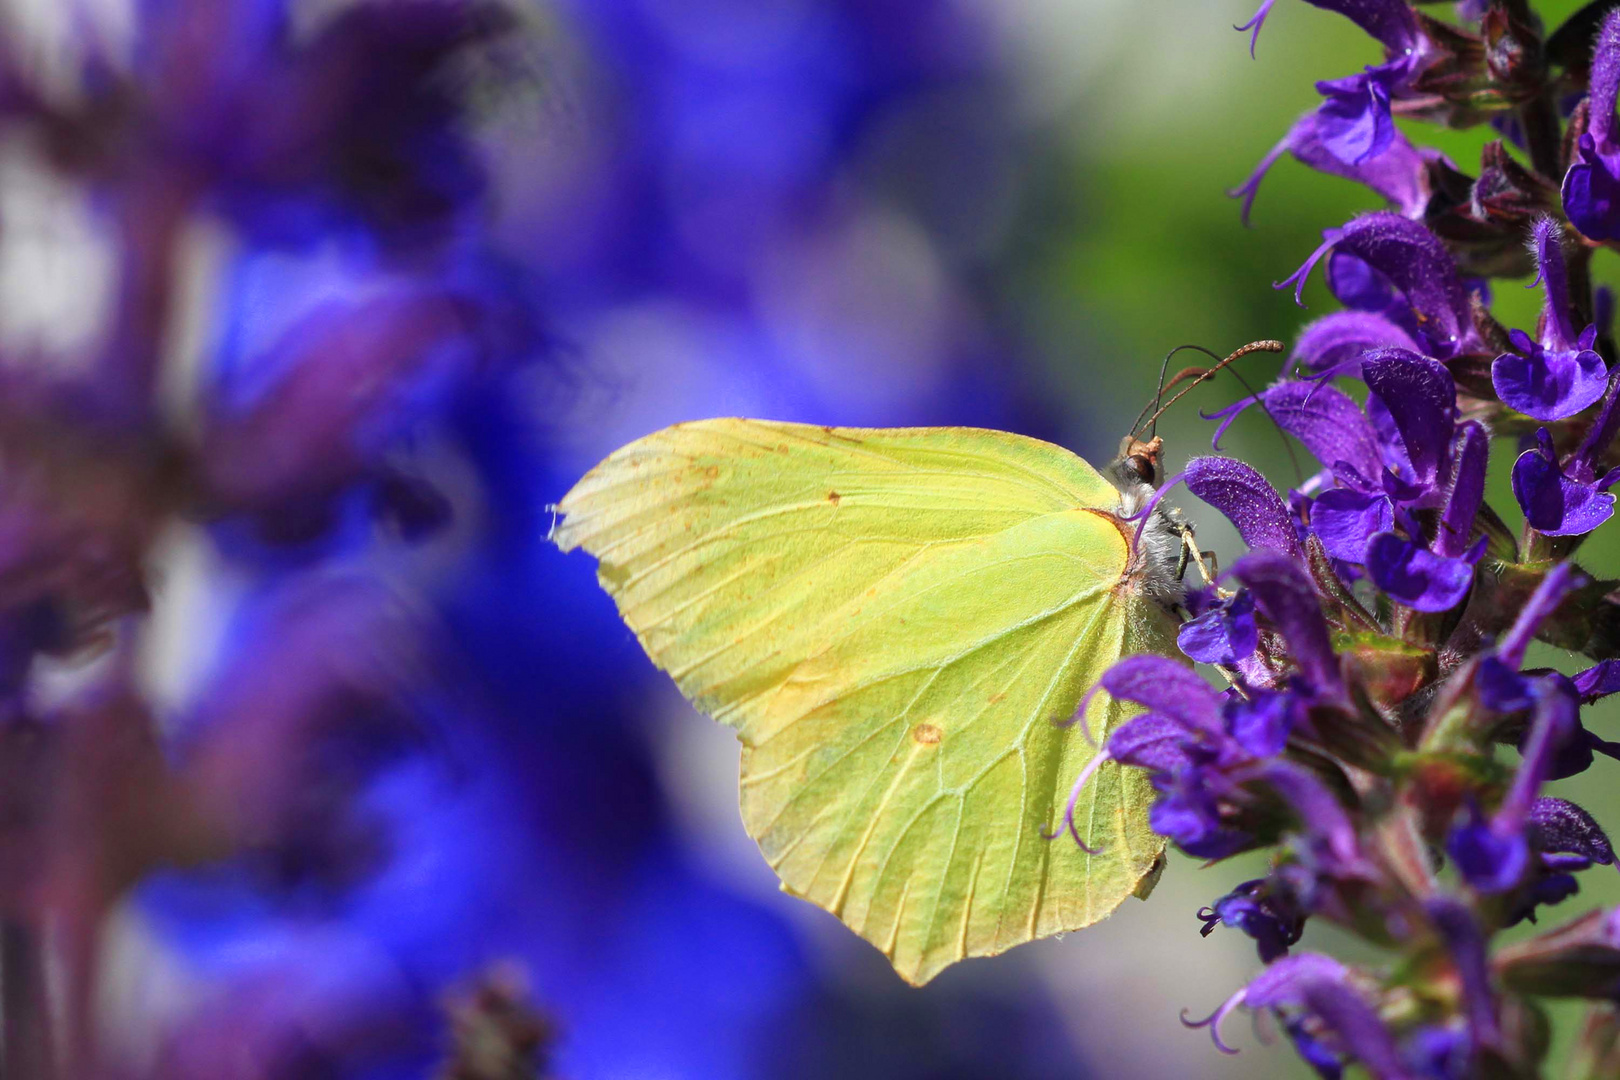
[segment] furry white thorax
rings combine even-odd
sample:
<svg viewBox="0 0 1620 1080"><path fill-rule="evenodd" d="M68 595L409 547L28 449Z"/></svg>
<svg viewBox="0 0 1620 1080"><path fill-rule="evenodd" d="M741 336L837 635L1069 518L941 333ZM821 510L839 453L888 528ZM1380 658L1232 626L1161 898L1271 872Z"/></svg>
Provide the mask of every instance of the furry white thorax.
<svg viewBox="0 0 1620 1080"><path fill-rule="evenodd" d="M1183 537L1189 528L1178 510L1155 506L1142 530L1130 573L1141 591L1167 607L1182 603L1186 589L1178 572L1183 567L1182 556L1185 543ZM1153 485L1137 479L1126 470L1117 467L1110 470L1114 482L1121 492L1119 513L1129 526L1135 526L1131 518L1148 505L1157 490Z"/></svg>

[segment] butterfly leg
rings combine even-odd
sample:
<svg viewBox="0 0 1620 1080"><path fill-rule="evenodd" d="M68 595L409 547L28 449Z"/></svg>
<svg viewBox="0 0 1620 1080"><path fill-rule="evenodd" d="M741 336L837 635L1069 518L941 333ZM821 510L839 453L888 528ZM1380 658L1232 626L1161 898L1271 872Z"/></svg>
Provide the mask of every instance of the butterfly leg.
<svg viewBox="0 0 1620 1080"><path fill-rule="evenodd" d="M1182 548L1177 567L1177 581L1182 580L1189 564L1196 565L1203 581L1207 586L1214 583L1216 555L1212 552L1200 550L1197 545L1194 530L1191 525L1179 522L1177 526L1182 542Z"/></svg>

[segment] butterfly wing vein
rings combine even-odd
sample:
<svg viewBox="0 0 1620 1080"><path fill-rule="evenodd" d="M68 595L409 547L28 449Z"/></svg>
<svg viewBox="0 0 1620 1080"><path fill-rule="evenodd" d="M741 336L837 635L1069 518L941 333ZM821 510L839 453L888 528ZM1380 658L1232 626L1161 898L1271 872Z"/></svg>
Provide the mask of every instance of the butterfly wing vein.
<svg viewBox="0 0 1620 1080"><path fill-rule="evenodd" d="M1105 764L1097 773L1076 823L1097 856L1046 835L1060 819L1070 783L1096 751L1076 727L1061 726L1108 665L1126 652L1168 651L1164 616L1122 582L1129 547L1108 514L1118 497L1082 460L1056 446L1008 434L957 428L860 430L720 419L676 426L634 442L593 469L563 501L559 546L584 548L600 558L599 577L649 655L699 708L736 729L742 743L741 806L745 825L788 890L826 908L886 953L902 976L920 984L951 962L1090 924L1110 913L1151 869L1164 844L1146 825L1151 793L1140 771ZM1094 733L1107 733L1128 714L1100 697L1087 719Z"/></svg>

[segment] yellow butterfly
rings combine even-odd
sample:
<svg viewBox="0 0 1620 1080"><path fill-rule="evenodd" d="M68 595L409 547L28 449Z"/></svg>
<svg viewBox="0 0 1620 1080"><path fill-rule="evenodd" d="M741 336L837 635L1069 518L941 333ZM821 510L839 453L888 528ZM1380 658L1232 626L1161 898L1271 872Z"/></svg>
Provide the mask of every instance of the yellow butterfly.
<svg viewBox="0 0 1620 1080"><path fill-rule="evenodd" d="M1111 483L1069 450L1028 437L971 428L854 429L737 419L680 423L622 447L589 472L562 500L554 540L564 551L582 547L600 560L599 580L650 657L700 710L735 728L741 743L742 820L788 892L816 902L884 952L904 979L921 985L950 963L1094 923L1155 882L1165 842L1147 826L1152 793L1144 772L1107 761L1092 776L1072 820L1079 844L1048 839L1060 828L1072 782L1098 750L1070 721L1087 691L1120 656L1173 653L1184 529L1161 511L1134 522L1160 479L1160 441L1124 440ZM1129 716L1127 707L1097 696L1085 720L1099 740Z"/></svg>

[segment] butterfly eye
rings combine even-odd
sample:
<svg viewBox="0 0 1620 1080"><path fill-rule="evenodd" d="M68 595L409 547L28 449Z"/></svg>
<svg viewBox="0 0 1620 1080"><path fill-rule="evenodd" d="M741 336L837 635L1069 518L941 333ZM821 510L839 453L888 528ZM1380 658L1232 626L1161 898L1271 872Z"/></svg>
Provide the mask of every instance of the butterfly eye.
<svg viewBox="0 0 1620 1080"><path fill-rule="evenodd" d="M1153 484L1157 481L1157 471L1154 463L1148 456L1141 454L1134 454L1127 457L1124 462L1126 469L1135 477L1144 483Z"/></svg>

